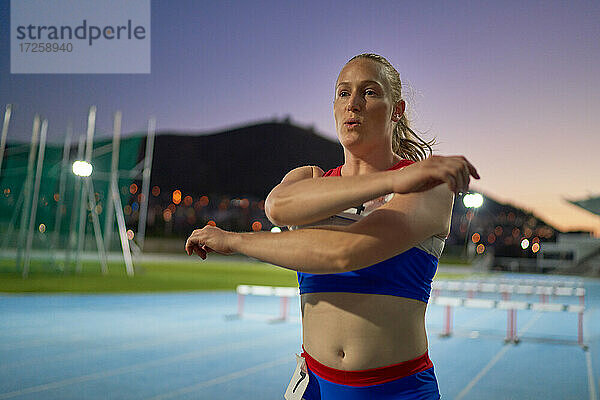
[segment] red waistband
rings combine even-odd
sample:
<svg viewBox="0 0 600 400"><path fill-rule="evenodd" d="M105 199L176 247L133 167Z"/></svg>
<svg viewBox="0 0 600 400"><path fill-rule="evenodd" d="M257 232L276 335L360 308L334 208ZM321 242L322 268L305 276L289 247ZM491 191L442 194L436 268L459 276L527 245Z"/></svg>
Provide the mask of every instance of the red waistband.
<svg viewBox="0 0 600 400"><path fill-rule="evenodd" d="M366 386L380 384L388 382L408 376L428 369L434 367L426 352L422 355L414 359L383 367L363 370L346 371L336 369L323 365L309 355L302 345L303 351L302 356L305 358L307 367L315 374L322 378L334 383L350 386Z"/></svg>

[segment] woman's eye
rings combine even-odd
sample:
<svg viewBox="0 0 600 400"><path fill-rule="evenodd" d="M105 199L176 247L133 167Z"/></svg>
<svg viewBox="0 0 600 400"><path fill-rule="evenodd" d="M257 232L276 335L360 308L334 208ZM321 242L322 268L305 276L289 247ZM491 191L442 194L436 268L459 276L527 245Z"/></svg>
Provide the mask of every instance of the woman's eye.
<svg viewBox="0 0 600 400"><path fill-rule="evenodd" d="M349 94L348 93L347 91L340 91L339 96L342 97L345 95Z"/></svg>
<svg viewBox="0 0 600 400"><path fill-rule="evenodd" d="M370 89L368 89L364 92L368 95L375 95L377 94L374 90Z"/></svg>

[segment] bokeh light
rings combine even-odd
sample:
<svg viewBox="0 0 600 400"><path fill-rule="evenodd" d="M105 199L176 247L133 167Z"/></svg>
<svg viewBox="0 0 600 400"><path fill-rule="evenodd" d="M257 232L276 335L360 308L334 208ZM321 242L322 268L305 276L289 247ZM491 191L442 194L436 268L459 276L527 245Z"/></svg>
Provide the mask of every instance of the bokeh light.
<svg viewBox="0 0 600 400"><path fill-rule="evenodd" d="M478 246L477 244L476 250L477 254L482 254L485 250L485 246L483 244L479 244Z"/></svg>
<svg viewBox="0 0 600 400"><path fill-rule="evenodd" d="M181 200L182 195L180 190L175 190L172 195L172 199L174 204L178 204L182 201Z"/></svg>
<svg viewBox="0 0 600 400"><path fill-rule="evenodd" d="M262 223L259 221L254 221L252 224L252 230L256 232L262 230Z"/></svg>

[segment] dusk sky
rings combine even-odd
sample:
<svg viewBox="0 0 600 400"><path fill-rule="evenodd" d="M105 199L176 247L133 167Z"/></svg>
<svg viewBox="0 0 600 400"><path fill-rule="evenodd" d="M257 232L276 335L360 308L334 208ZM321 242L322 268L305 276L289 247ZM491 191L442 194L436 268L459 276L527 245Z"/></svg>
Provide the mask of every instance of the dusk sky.
<svg viewBox="0 0 600 400"><path fill-rule="evenodd" d="M512 1L490 2L375 1L297 2L273 1L151 1L151 74L10 74L9 0L0 0L0 106L15 104L8 140L29 140L34 113L39 113L49 120L48 138L52 142L62 142L69 119L78 134L84 133L88 106L98 107L97 136L111 136L113 112L122 110L124 136L144 130L149 116L156 116L158 131L209 132L290 115L292 122L302 126L314 126L318 133L336 140L332 106L334 83L341 68L350 57L367 51L383 55L397 68L407 89L410 117L424 139L437 138L436 155L465 155L477 168L482 178L472 188L530 211L561 229L592 229L600 236L600 218L567 203L564 198L579 199L600 193L600 1Z"/></svg>

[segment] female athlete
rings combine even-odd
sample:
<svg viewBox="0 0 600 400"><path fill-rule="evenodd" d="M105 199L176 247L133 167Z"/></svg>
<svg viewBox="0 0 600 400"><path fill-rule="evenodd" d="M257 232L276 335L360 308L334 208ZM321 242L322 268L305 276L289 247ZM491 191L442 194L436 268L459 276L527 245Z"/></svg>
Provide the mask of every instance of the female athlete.
<svg viewBox="0 0 600 400"><path fill-rule="evenodd" d="M303 351L297 370L286 393L286 398L313 400L346 399L440 399L433 363L428 356L428 345L424 319L433 277L449 231L454 195L467 191L471 176L480 179L475 167L462 156L426 156L426 150L431 151L429 143L423 141L408 127L399 74L385 58L374 54L361 54L348 61L340 72L335 87L334 114L338 138L344 149L345 164L326 172L315 166L305 166L291 170L267 197L265 207L268 218L276 225L287 225L291 230L278 233L264 232L236 233L209 226L193 231L185 246L188 256L196 252L203 260L212 251L222 254L241 253L272 264L297 271L301 296Z"/></svg>

